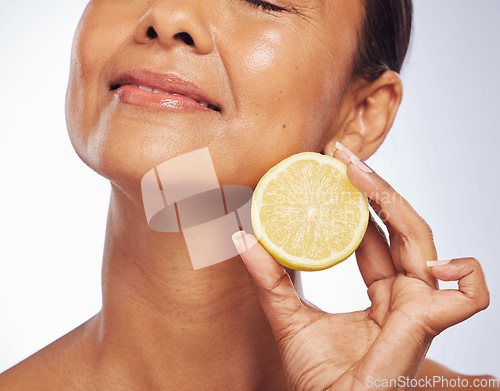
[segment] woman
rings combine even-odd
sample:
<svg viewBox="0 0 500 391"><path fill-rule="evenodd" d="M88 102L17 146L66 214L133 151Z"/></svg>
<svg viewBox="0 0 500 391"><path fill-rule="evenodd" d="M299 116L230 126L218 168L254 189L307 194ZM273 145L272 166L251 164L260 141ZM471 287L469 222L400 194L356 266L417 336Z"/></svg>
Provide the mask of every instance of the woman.
<svg viewBox="0 0 500 391"><path fill-rule="evenodd" d="M371 380L432 375L458 376L423 359L434 335L488 306L488 293L479 264L469 257L429 268L425 262L437 260L431 234L425 222L375 173L357 169L361 162L334 148L339 141L364 160L376 151L391 126L401 99L401 82L397 74L403 60L409 36L409 10L398 9L398 1L390 2L395 16L385 27L378 26L384 15L383 2L362 3L350 1L262 3L254 0L168 1L118 3L111 0L90 1L75 36L67 101L67 125L76 152L88 166L111 181L112 187L103 266L103 309L94 318L0 376L0 389L177 389L279 390L284 389L369 389ZM365 312L328 316L299 298L286 274L257 243L239 256L208 268L193 271L182 234L153 232L145 222L140 183L144 174L165 160L209 146L219 182L254 187L266 170L290 154L307 150L329 153L349 164L349 174L353 184L368 194L381 214L385 210L392 232L390 251L373 222L356 255L374 306ZM155 83L161 78L202 104L167 94L155 98L132 85ZM464 293L435 291L435 278L460 281ZM391 195L392 204L380 197L381 190ZM297 286L299 276L289 271Z"/></svg>

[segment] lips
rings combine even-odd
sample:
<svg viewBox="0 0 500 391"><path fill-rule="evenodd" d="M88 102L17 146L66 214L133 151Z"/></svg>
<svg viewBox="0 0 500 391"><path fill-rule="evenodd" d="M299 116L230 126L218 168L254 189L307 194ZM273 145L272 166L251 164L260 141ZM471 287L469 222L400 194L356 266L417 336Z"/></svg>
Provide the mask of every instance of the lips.
<svg viewBox="0 0 500 391"><path fill-rule="evenodd" d="M127 103L142 105L153 105L176 110L193 111L208 111L221 112L220 105L199 87L196 84L185 78L173 73L157 73L144 69L135 69L121 74L114 78L110 83L109 90L117 94L121 99Z"/></svg>

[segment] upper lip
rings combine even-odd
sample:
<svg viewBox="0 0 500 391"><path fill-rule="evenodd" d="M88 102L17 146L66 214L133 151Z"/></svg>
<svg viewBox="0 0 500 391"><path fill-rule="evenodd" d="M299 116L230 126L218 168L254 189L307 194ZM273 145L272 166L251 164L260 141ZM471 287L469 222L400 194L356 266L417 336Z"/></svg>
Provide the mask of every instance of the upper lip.
<svg viewBox="0 0 500 391"><path fill-rule="evenodd" d="M158 88L168 93L180 94L199 102L205 102L213 107L210 108L221 111L219 103L217 102L193 82L183 76L175 73L157 73L153 71L145 69L133 69L122 73L113 78L110 85L110 89L113 90L125 85L130 85L134 84L152 88Z"/></svg>

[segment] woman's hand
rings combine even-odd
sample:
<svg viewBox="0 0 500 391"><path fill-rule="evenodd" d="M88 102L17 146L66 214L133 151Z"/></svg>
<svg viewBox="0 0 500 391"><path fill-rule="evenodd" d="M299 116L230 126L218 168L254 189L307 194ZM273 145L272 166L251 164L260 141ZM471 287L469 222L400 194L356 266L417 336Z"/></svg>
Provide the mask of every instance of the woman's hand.
<svg viewBox="0 0 500 391"><path fill-rule="evenodd" d="M235 235L236 243L277 341L290 390L347 390L404 389L405 384L389 385L389 379L415 378L433 338L445 329L466 319L489 305L489 294L480 264L473 258L454 259L447 263L429 267L426 261L435 261L437 257L431 229L400 194L375 173L362 170L357 159L337 149L335 157L346 163L348 176L354 186L367 194L374 209L387 226L390 237L389 245L383 232L372 218L369 223L365 237L355 253L372 304L367 310L341 314L328 314L314 307L299 297L286 270L263 248L253 235ZM458 281L458 290L438 290L437 280Z"/></svg>

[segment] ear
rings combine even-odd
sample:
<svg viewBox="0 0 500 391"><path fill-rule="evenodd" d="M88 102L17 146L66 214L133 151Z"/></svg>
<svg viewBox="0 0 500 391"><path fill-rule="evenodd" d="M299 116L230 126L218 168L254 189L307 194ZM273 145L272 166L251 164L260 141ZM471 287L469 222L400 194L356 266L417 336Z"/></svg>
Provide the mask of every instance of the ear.
<svg viewBox="0 0 500 391"><path fill-rule="evenodd" d="M352 81L340 109L340 132L338 126L334 136L327 143L324 148L324 153L327 154L334 151L336 141L340 142L357 155L360 159L364 160L371 156L381 145L393 123L402 98L402 83L399 74L393 71L386 71L373 82L359 79Z"/></svg>

